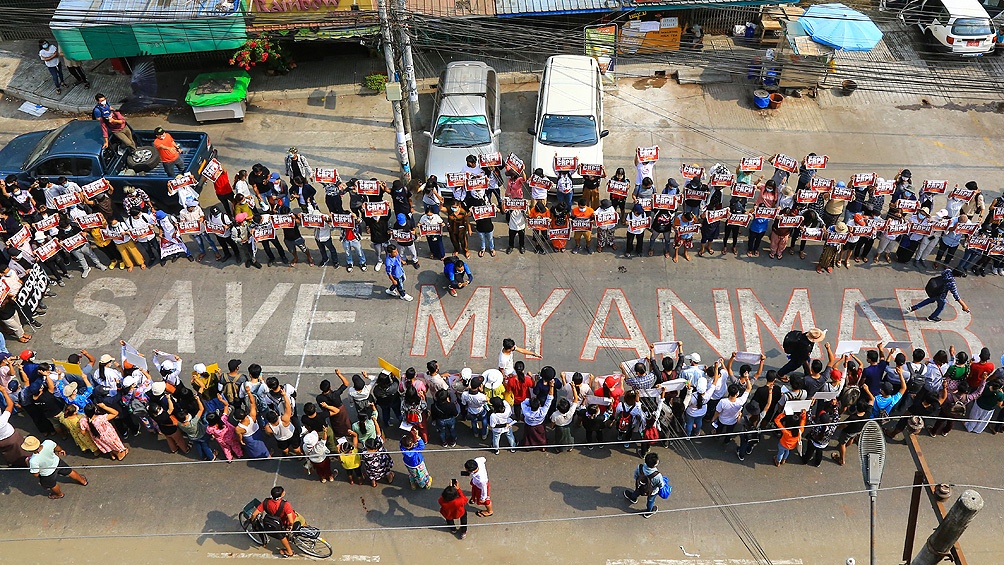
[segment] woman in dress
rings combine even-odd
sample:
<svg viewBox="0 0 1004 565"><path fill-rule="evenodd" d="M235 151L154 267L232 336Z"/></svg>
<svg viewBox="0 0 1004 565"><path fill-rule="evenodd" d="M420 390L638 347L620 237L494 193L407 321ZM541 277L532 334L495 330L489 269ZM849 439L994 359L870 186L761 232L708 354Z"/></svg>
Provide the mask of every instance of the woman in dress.
<svg viewBox="0 0 1004 565"><path fill-rule="evenodd" d="M832 273L833 267L837 265L838 254L841 249L843 244L833 242L830 239L838 234L843 234L848 233L849 229L847 225L842 221L838 221L824 232L824 247L816 266L816 272L821 274L824 270L828 273Z"/></svg>
<svg viewBox="0 0 1004 565"><path fill-rule="evenodd" d="M453 200L448 209L447 226L448 232L454 251L454 257L462 253L466 258L470 258L468 240L471 230L468 214L462 203Z"/></svg>
<svg viewBox="0 0 1004 565"><path fill-rule="evenodd" d="M83 452L90 452L93 454L99 454L100 450L88 433L86 423L80 425L84 415L79 412L79 407L72 403L67 405L64 409L58 416L59 421L69 432L73 440Z"/></svg>
<svg viewBox="0 0 1004 565"><path fill-rule="evenodd" d="M81 428L86 427L87 432L100 451L107 454L114 460L121 460L128 454L129 449L125 447L111 421L120 415L115 409L103 408L100 414L94 404L89 404L84 408L85 419L80 422Z"/></svg>
<svg viewBox="0 0 1004 565"><path fill-rule="evenodd" d="M401 406L405 422L417 429L423 441L428 442L428 436L427 405L423 396L414 386L408 386L401 402Z"/></svg>
<svg viewBox="0 0 1004 565"><path fill-rule="evenodd" d="M364 446L366 450L362 455L362 472L365 479L370 481L372 487L376 487L378 481L386 477L388 484L392 483L394 478L393 467L393 461L390 455L387 453L382 441L378 438L371 438L366 441Z"/></svg>
<svg viewBox="0 0 1004 565"><path fill-rule="evenodd" d="M245 454L250 458L270 458L271 456L266 446L262 440L262 433L257 421L256 402L249 402L250 410L247 412L240 408L235 408L232 413L234 421L237 422L235 429L240 438ZM250 385L246 385L247 394L249 398L253 397L250 391Z"/></svg>
<svg viewBox="0 0 1004 565"><path fill-rule="evenodd" d="M206 432L215 439L222 449L225 458L229 461L243 456L244 452L240 439L237 435L235 427L230 423L228 415L229 409L229 404L225 404L222 412L211 412L206 416L207 424Z"/></svg>
<svg viewBox="0 0 1004 565"><path fill-rule="evenodd" d="M419 436L417 427L413 427L410 434L404 436L401 441L401 450L405 465L408 472L411 489L414 490L418 488L426 489L431 487L432 483L432 478L427 471L422 452L425 447L425 443Z"/></svg>

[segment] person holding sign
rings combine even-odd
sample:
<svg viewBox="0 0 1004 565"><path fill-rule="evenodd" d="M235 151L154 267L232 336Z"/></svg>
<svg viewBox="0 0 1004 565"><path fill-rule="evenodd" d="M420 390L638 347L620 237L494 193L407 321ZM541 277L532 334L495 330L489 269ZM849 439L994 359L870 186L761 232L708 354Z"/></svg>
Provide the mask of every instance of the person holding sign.
<svg viewBox="0 0 1004 565"><path fill-rule="evenodd" d="M613 206L619 209L621 218L625 218L626 194L626 186L628 182L626 178L626 173L624 168L617 168L614 175L607 181L607 187L609 198ZM614 185L621 186L625 186L625 191L618 188L614 188Z"/></svg>
<svg viewBox="0 0 1004 565"><path fill-rule="evenodd" d="M824 247L816 266L816 273L822 273L824 269L828 273L832 273L832 269L837 263L837 256L843 244L838 242L839 236L845 236L849 231L848 227L843 221L839 221L824 232L825 242Z"/></svg>
<svg viewBox="0 0 1004 565"><path fill-rule="evenodd" d="M199 204L197 199L190 199L186 200L186 207L180 212L180 221L187 223L197 223L198 227L198 231L192 233L192 237L199 247L200 252L196 259L197 261L201 261L204 257L206 253L206 241L214 252L217 261L221 261L222 257L215 243L206 232L205 225L205 215Z"/></svg>
<svg viewBox="0 0 1004 565"><path fill-rule="evenodd" d="M634 162L636 168L635 187L635 195L640 191L645 180L648 179L650 186L654 183L654 169L657 161L640 161L637 150L636 152ZM618 172L623 172L622 170L618 169Z"/></svg>
<svg viewBox="0 0 1004 565"><path fill-rule="evenodd" d="M895 223L902 223L904 219L902 212L896 208L891 208L886 215L886 224L879 239L879 243L876 249L876 263L882 260L884 254L886 263L891 263L891 256L896 250L898 240L901 234L897 233L890 233L889 225Z"/></svg>
<svg viewBox="0 0 1004 565"><path fill-rule="evenodd" d="M72 223L64 216L60 220L58 236L61 245L63 249L68 251L71 256L76 259L82 270L81 278L87 278L91 271L87 261L88 257L97 269L104 271L108 269L100 260L87 243L86 236L76 225ZM77 247L70 247L65 243L69 241L82 241Z"/></svg>
<svg viewBox="0 0 1004 565"><path fill-rule="evenodd" d="M620 220L620 216L615 209L611 201L607 199L600 200L600 206L596 211L594 218L597 225L597 251L601 252L605 247L609 247L612 251L615 250L615 230Z"/></svg>
<svg viewBox="0 0 1004 565"><path fill-rule="evenodd" d="M582 174L583 183L581 197L585 200L588 206L595 209L599 206L599 189L601 176Z"/></svg>
<svg viewBox="0 0 1004 565"><path fill-rule="evenodd" d="M673 226L675 234L674 238L672 259L674 263L678 262L678 254L681 247L683 251L683 257L686 261L690 261L688 250L693 247L693 230L695 216L693 212L687 211L681 215L676 217L673 222Z"/></svg>
<svg viewBox="0 0 1004 565"><path fill-rule="evenodd" d="M572 180L571 171L566 171L557 171L556 191L556 195L558 203L563 203L566 209L571 209L573 206L573 189L574 185Z"/></svg>
<svg viewBox="0 0 1004 565"><path fill-rule="evenodd" d="M624 255L624 259L630 256L632 251L636 251L636 256L640 257L643 251L644 233L649 224L650 219L640 203L635 203L631 212L626 219L628 225L626 246ZM635 249L635 243L638 245Z"/></svg>
<svg viewBox="0 0 1004 565"><path fill-rule="evenodd" d="M411 217L403 213L396 213L395 224L391 227L393 237L398 247L402 257L404 264L408 264L413 263L415 268L419 268L419 263L417 249L414 243L415 239L415 224Z"/></svg>
<svg viewBox="0 0 1004 565"><path fill-rule="evenodd" d="M124 263L128 272L131 272L136 264L143 270L147 269L145 261L143 257L132 238L126 225L120 222L116 219L112 219L110 223L107 231Z"/></svg>
<svg viewBox="0 0 1004 565"><path fill-rule="evenodd" d="M803 432L807 417L807 412L803 409L797 418L793 415L789 416L785 416L783 411L778 413L774 420L775 424L780 431L781 435L778 445L778 453L774 460L774 466L779 467L785 463L792 449L796 448Z"/></svg>
<svg viewBox="0 0 1004 565"><path fill-rule="evenodd" d="M430 206L425 206L425 211L419 222L419 226L420 232L425 234L430 251L430 254L433 259L442 260L445 256L445 248L442 237L442 230L444 223L437 210L439 206L434 207Z"/></svg>
<svg viewBox="0 0 1004 565"><path fill-rule="evenodd" d="M662 209L653 210L650 229L651 231L648 244L649 249L647 254L650 258L654 253L654 244L660 237L663 241L663 253L664 257L669 257L670 240L674 224L674 218L672 210Z"/></svg>
<svg viewBox="0 0 1004 565"><path fill-rule="evenodd" d="M518 237L518 249L521 254L525 254L525 230L527 226L527 217L526 212L522 209L514 209L506 212L506 219L508 226L508 245L506 253L511 254Z"/></svg>
<svg viewBox="0 0 1004 565"><path fill-rule="evenodd" d="M569 212L564 201L559 201L556 205L551 208L550 213L551 220L548 235L552 248L557 251L563 253L567 245L570 227Z"/></svg>
<svg viewBox="0 0 1004 565"><path fill-rule="evenodd" d="M547 238L547 233L550 223L550 216L545 204L542 202L535 202L529 213L529 223L533 229L532 240L537 254L546 254L545 247L548 243Z"/></svg>
<svg viewBox="0 0 1004 565"><path fill-rule="evenodd" d="M475 227L479 237L480 243L479 257L483 257L487 250L492 258L496 256L494 241L494 223L492 214L481 218L475 217ZM490 206L482 199L477 199L473 201L472 211L477 212L479 207L486 207Z"/></svg>
<svg viewBox="0 0 1004 565"><path fill-rule="evenodd" d="M594 209L588 206L585 198L580 198L577 203L576 207L572 209L571 214L572 218L583 222L588 221L590 224L590 228L584 231L574 230L573 236L574 242L572 253L576 253L579 249L581 240L585 239L584 249L586 254L593 254L590 246L592 237L591 224L595 213Z"/></svg>

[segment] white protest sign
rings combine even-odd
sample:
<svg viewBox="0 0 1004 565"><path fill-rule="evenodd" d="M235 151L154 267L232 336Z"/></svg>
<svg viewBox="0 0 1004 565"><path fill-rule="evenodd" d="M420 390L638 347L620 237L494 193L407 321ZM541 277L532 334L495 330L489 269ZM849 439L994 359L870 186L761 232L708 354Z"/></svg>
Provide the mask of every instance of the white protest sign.
<svg viewBox="0 0 1004 565"><path fill-rule="evenodd" d="M784 412L787 415L792 415L796 413L799 413L803 410L808 411L811 405L812 400L790 400L785 403Z"/></svg>
<svg viewBox="0 0 1004 565"><path fill-rule="evenodd" d="M884 343L884 347L893 350L899 349L905 353L911 353L913 349L912 342L908 341L893 341L885 344Z"/></svg>
<svg viewBox="0 0 1004 565"><path fill-rule="evenodd" d="M670 381L665 382L658 385L659 388L663 389L664 392L670 392L682 390L687 386L688 381L685 379L675 379Z"/></svg>
<svg viewBox="0 0 1004 565"><path fill-rule="evenodd" d="M744 352L737 352L736 355L735 360L741 363L756 364L760 362L761 355L757 353L742 351Z"/></svg>
<svg viewBox="0 0 1004 565"><path fill-rule="evenodd" d="M674 341L668 341L664 342L655 342L653 350L655 354L666 355L672 355L677 353L678 349L678 343Z"/></svg>
<svg viewBox="0 0 1004 565"><path fill-rule="evenodd" d="M621 370L623 375L625 376L634 375L634 368L637 363L645 364L647 370L647 363L648 359L644 358L634 359L621 362Z"/></svg>
<svg viewBox="0 0 1004 565"><path fill-rule="evenodd" d="M855 355L859 353L864 342L860 340L849 340L845 341L839 341L834 355L839 356L846 354L850 354Z"/></svg>
<svg viewBox="0 0 1004 565"><path fill-rule="evenodd" d="M831 391L827 392L821 391L817 391L812 398L812 400L833 400L837 398L839 394L839 391Z"/></svg>
<svg viewBox="0 0 1004 565"><path fill-rule="evenodd" d="M610 406L612 403L612 398L606 397L602 397L591 395L586 397L586 404L589 405Z"/></svg>
<svg viewBox="0 0 1004 565"><path fill-rule="evenodd" d="M147 359L132 346L124 341L121 350L121 359L123 363L128 362L144 371L148 371Z"/></svg>

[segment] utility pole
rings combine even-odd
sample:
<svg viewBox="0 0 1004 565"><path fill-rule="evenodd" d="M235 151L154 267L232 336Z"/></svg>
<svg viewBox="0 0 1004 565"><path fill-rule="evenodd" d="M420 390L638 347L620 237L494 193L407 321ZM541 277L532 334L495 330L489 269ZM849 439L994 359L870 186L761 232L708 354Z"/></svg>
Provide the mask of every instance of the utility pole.
<svg viewBox="0 0 1004 565"><path fill-rule="evenodd" d="M978 511L982 509L984 502L980 494L973 490L966 490L953 505L941 523L934 531L913 561L911 565L935 565L944 559L961 536Z"/></svg>
<svg viewBox="0 0 1004 565"><path fill-rule="evenodd" d="M378 0L378 14L381 30L382 44L387 72L388 80L396 82L397 75L394 58L393 43L388 14L388 0ZM407 139L404 127L401 108L399 104L392 100L393 120L396 133L396 138L398 157L400 162L403 180L407 183L411 181L411 170Z"/></svg>
<svg viewBox="0 0 1004 565"><path fill-rule="evenodd" d="M403 70L403 77L402 84L407 94L401 101L406 135L406 139L410 162L415 163L414 142L414 132L418 122L419 106L416 77L409 30L405 22L409 19L407 15L406 0L391 0L394 13L394 23L396 28L397 44Z"/></svg>

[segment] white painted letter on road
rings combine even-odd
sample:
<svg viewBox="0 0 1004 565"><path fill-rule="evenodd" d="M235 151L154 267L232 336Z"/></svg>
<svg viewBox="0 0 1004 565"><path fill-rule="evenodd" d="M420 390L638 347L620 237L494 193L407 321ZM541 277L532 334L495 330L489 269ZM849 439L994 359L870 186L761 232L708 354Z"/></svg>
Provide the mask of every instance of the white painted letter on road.
<svg viewBox="0 0 1004 565"><path fill-rule="evenodd" d="M102 292L110 292L115 299L136 296L137 287L131 280L117 277L111 277L91 281L75 295L73 309L80 313L103 320L104 326L101 330L82 332L78 330L78 321L74 319L55 324L52 328L52 341L63 347L76 350L86 348L94 348L110 344L120 339L126 325L127 315L117 304L97 300L95 296Z"/></svg>
<svg viewBox="0 0 1004 565"><path fill-rule="evenodd" d="M764 353L760 332L760 322L764 326L777 342L779 349L786 333L794 329L795 319L800 318L802 332L815 326L813 313L809 300L808 289L802 288L793 289L780 322L776 322L771 314L761 302L752 289L745 289L739 288L737 292L745 342L745 351L757 353Z"/></svg>
<svg viewBox="0 0 1004 565"><path fill-rule="evenodd" d="M196 353L194 335L195 330L194 301L192 291L192 280L177 280L165 296L151 309L150 313L129 341L137 349L141 348L144 342L148 340L158 340L176 342L177 346L173 348L179 353ZM177 327L168 329L159 327L166 315L177 306Z"/></svg>
<svg viewBox="0 0 1004 565"><path fill-rule="evenodd" d="M604 291L580 354L580 360L594 361L598 348L630 349L634 350L638 357L644 357L648 355L648 343L625 295L622 289L608 289ZM627 337L610 337L605 335L605 329L612 310L615 307L626 331Z"/></svg>
<svg viewBox="0 0 1004 565"><path fill-rule="evenodd" d="M487 356L491 291L490 287L477 287L453 324L450 323L444 310L442 300L435 285L422 285L416 319L411 356L426 356L432 327L441 342L444 355L449 355L459 339L469 325L473 325L470 357L483 358Z"/></svg>
<svg viewBox="0 0 1004 565"><path fill-rule="evenodd" d="M524 325L524 347L543 355L543 326L571 291L570 289L556 288L551 292L536 314L532 314L518 290L512 287L501 287L502 292Z"/></svg>
<svg viewBox="0 0 1004 565"><path fill-rule="evenodd" d="M314 324L353 323L356 319L356 311L317 311L319 299L324 296L338 296L334 285L301 284L291 321L284 354L300 356L307 355L330 356L358 356L362 354L363 340L328 340L310 339L310 334Z"/></svg>
<svg viewBox="0 0 1004 565"><path fill-rule="evenodd" d="M247 328L243 324L242 282L228 282L226 289L227 351L231 353L244 354L251 345L294 285L290 283L278 283L249 321Z"/></svg>
<svg viewBox="0 0 1004 565"><path fill-rule="evenodd" d="M673 310L678 311L683 318L720 357L728 358L733 352L738 350L736 330L733 317L733 313L727 289L713 289L713 294L718 330L717 336L672 289L657 289L658 300L661 341L677 341Z"/></svg>

